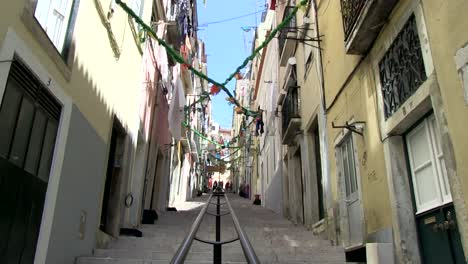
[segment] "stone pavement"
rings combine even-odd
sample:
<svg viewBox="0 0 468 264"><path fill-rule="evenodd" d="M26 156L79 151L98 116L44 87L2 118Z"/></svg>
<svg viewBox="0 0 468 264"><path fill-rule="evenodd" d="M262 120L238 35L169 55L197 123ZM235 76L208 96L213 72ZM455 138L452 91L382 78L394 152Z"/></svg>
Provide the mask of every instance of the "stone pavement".
<svg viewBox="0 0 468 264"><path fill-rule="evenodd" d="M341 264L345 263L345 256L343 248L332 246L330 242L320 238L301 226L296 226L272 211L259 206L252 205L251 201L235 195L229 195L230 202L261 263L308 263ZM114 241L105 249L95 249L93 256L85 256L77 259L77 264L102 264L106 263L119 264L156 264L169 263L181 243L188 232L207 196L203 196L192 201L176 205L178 212L165 212L161 215L155 225L144 225L140 229L143 233L143 238L127 237L120 237ZM194 241L185 263L199 264L204 263L212 263L213 253L213 246ZM230 244L223 245L222 250L223 263L246 263L240 243L237 241ZM215 240L215 217L206 214L196 236L204 239ZM222 229L221 240L237 237L230 214L222 217L221 227ZM215 206L211 205L208 210L215 213ZM221 212L227 211L227 205L223 205ZM214 196L212 201L216 201Z"/></svg>

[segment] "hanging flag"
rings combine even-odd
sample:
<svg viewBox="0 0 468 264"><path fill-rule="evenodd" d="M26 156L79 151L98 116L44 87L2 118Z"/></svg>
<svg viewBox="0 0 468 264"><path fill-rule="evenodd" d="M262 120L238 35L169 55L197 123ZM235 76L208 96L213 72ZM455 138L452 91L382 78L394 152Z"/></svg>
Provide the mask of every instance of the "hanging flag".
<svg viewBox="0 0 468 264"><path fill-rule="evenodd" d="M211 87L210 92L211 95L216 95L220 92L220 88L216 85L213 84Z"/></svg>
<svg viewBox="0 0 468 264"><path fill-rule="evenodd" d="M240 28L245 32L250 32L250 31L252 27L248 26L244 26Z"/></svg>
<svg viewBox="0 0 468 264"><path fill-rule="evenodd" d="M271 0L270 4L270 8L268 9L272 10L275 10L276 8L276 0Z"/></svg>
<svg viewBox="0 0 468 264"><path fill-rule="evenodd" d="M182 81L180 78L180 63L174 70L175 79L173 83L174 85L174 89L168 115L169 126L169 130L176 141L180 140L181 136L181 126L184 116L184 107L186 103L185 99L183 86Z"/></svg>

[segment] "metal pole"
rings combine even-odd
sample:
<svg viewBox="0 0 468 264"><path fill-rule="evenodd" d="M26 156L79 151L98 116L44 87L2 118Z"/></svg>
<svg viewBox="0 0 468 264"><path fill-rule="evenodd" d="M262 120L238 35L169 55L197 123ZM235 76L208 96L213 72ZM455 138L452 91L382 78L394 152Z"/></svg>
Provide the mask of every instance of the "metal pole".
<svg viewBox="0 0 468 264"><path fill-rule="evenodd" d="M213 194L210 194L209 198L208 198L206 203L202 208L202 209L195 220L189 232L189 233L180 246L177 251L170 263L173 264L180 264L184 263L186 257L189 251L192 244L194 238L197 232L206 212L212 198Z"/></svg>
<svg viewBox="0 0 468 264"><path fill-rule="evenodd" d="M221 240L221 226L220 219L221 221L220 210L220 196L218 193L217 197L216 214L216 242L220 242ZM222 252L221 249L222 245L220 244L215 244L214 246L214 250L213 263L217 264L221 264L222 262L222 255L221 257Z"/></svg>

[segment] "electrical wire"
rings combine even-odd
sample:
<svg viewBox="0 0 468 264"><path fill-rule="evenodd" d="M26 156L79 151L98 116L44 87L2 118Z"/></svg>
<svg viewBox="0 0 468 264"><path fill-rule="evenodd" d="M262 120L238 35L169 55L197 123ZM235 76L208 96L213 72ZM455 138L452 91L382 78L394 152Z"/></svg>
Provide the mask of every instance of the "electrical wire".
<svg viewBox="0 0 468 264"><path fill-rule="evenodd" d="M205 27L209 25L218 24L228 22L242 18L250 16L266 11L267 10L260 10L262 11L258 11L243 15L235 17L233 17L221 20L208 22L200 24L199 25L198 27Z"/></svg>

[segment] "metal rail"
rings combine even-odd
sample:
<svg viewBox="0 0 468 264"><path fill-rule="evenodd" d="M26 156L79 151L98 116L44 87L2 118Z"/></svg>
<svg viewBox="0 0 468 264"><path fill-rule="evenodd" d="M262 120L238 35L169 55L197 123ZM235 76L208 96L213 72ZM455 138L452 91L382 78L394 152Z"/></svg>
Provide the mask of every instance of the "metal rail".
<svg viewBox="0 0 468 264"><path fill-rule="evenodd" d="M205 204L195 220L189 232L179 247L176 253L172 259L170 264L175 264L184 263L187 255L190 250L193 240L196 240L200 242L213 245L213 263L218 264L222 264L222 245L234 242L239 240L245 257L248 263L257 264L260 262L256 254L245 233L241 227L238 219L232 207L226 194L220 189L218 189L208 197L206 204ZM203 219L205 214L211 215L216 217L216 241L210 241L198 238L196 234ZM221 241L221 217L228 214L231 214L235 229L239 237ZM216 214L207 211L210 204L216 204ZM230 212L221 213L221 205L225 205L226 203ZM216 198L216 203L212 203L210 202L214 195ZM225 203L220 203L221 196L225 199Z"/></svg>

